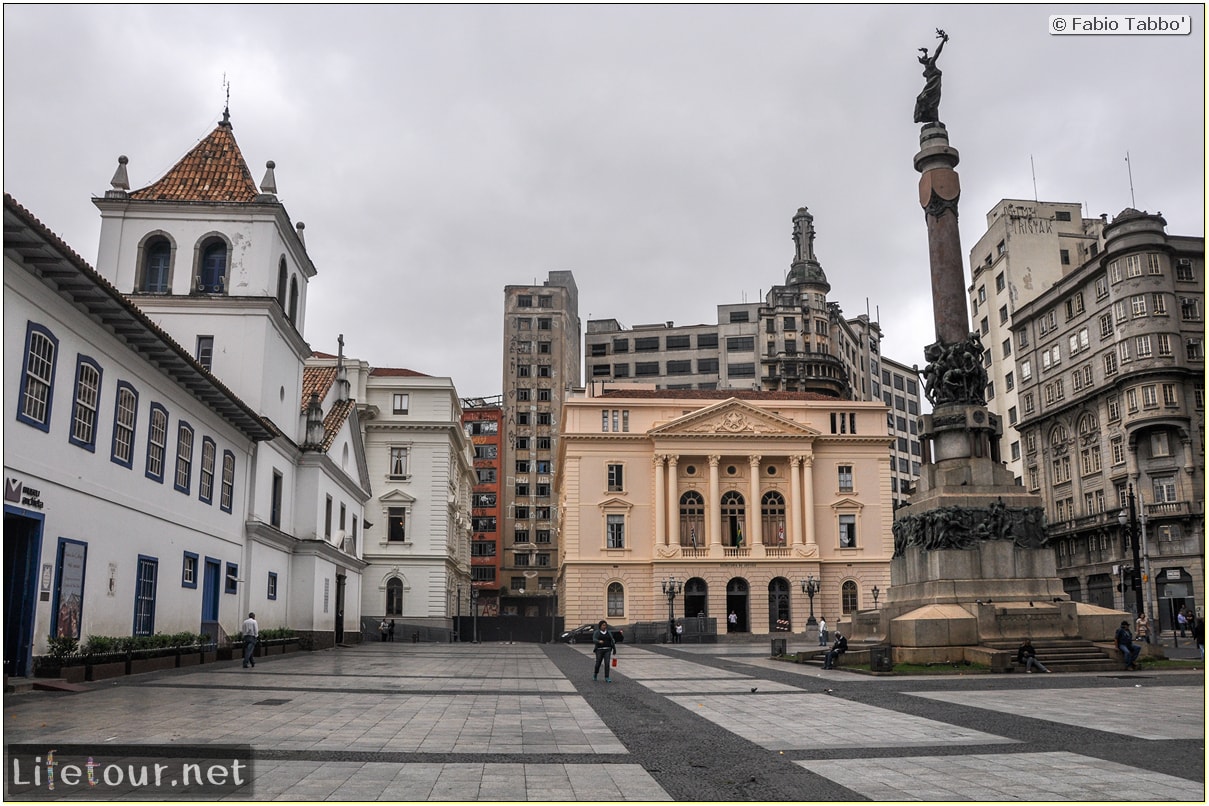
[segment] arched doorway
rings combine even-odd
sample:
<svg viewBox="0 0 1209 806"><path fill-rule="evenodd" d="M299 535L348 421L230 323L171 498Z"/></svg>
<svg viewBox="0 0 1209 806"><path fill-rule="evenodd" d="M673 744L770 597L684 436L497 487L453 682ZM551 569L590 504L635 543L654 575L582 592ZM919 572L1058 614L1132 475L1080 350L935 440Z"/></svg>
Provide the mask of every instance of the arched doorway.
<svg viewBox="0 0 1209 806"><path fill-rule="evenodd" d="M727 584L726 608L727 632L748 632L750 628L748 615L749 597L749 587L747 581L742 578L732 578ZM735 621L731 621L730 617L732 613L736 616Z"/></svg>
<svg viewBox="0 0 1209 806"><path fill-rule="evenodd" d="M708 616L707 603L708 585L702 578L691 578L684 585L684 611L685 617L692 618Z"/></svg>
<svg viewBox="0 0 1209 806"><path fill-rule="evenodd" d="M768 615L770 632L784 632L791 630L790 605L790 588L788 580L778 577L771 580L768 585L769 601Z"/></svg>

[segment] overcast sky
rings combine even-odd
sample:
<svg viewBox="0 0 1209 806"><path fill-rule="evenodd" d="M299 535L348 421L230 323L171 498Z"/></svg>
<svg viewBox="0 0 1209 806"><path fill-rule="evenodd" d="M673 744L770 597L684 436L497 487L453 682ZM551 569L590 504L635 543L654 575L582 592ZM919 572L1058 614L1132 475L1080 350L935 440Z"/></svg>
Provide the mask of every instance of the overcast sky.
<svg viewBox="0 0 1209 806"><path fill-rule="evenodd" d="M12 6L4 7L4 188L93 264L101 220L90 199L107 191L120 154L128 155L132 189L155 182L221 119L227 77L234 134L257 182L274 159L278 192L293 220L306 222L307 247L320 273L311 283L305 336L314 349L335 353L340 332L352 357L452 378L463 397L500 393L503 286L544 280L550 270L573 270L580 289L580 318L615 318L624 323L715 323L717 304L752 301L785 278L793 253L791 216L803 205L815 215L817 253L845 315L881 317L886 356L923 365L922 347L933 340L925 226L912 159L919 147L913 105L923 83L917 48L934 46L938 26L952 36L938 63L944 74L940 114L962 159L961 236L965 255L985 229L985 214L1001 198L1083 202L1085 216L1115 215L1128 206L1164 214L1172 234L1204 235L1205 39L1202 5L1129 6L251 6ZM1190 36L1053 36L1048 29L1050 13L1132 13L1183 13L1193 20Z"/></svg>

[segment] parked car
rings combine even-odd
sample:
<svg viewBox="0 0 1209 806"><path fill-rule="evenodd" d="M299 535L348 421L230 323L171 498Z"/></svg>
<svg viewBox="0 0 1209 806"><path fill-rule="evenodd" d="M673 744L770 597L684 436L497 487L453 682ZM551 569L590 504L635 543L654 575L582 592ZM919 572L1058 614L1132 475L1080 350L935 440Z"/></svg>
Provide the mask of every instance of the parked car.
<svg viewBox="0 0 1209 806"><path fill-rule="evenodd" d="M592 643L592 633L596 629L596 625L592 624L585 624L563 633L559 636L559 641L566 643Z"/></svg>

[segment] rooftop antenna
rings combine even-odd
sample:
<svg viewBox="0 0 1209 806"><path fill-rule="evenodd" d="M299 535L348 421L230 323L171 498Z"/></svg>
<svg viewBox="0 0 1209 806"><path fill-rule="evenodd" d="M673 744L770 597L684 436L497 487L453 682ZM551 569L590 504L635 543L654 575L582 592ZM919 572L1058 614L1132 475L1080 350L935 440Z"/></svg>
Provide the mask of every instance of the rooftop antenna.
<svg viewBox="0 0 1209 806"><path fill-rule="evenodd" d="M1030 154L1030 165L1032 172L1032 178L1034 190L1034 201L1039 203L1038 192L1037 194L1036 176L1034 159L1032 154Z"/></svg>
<svg viewBox="0 0 1209 806"><path fill-rule="evenodd" d="M1134 196L1134 190L1132 178L1131 160L1130 159L1129 152L1127 151L1125 160L1127 165L1127 169L1129 177L1129 182L1131 197L1131 208L1136 208L1136 202Z"/></svg>
<svg viewBox="0 0 1209 806"><path fill-rule="evenodd" d="M225 91L225 98L223 116L222 124L229 125L229 104L230 86L224 71L222 84Z"/></svg>

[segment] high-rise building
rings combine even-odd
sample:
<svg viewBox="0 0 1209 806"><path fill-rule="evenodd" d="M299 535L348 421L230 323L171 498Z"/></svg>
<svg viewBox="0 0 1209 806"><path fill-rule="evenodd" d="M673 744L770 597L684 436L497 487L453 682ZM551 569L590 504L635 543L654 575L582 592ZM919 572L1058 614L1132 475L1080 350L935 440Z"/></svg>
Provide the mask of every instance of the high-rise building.
<svg viewBox="0 0 1209 806"><path fill-rule="evenodd" d="M1058 572L1071 599L1124 609L1135 609L1133 547L1119 517L1129 520L1131 489L1140 521L1139 574L1146 604L1163 629L1170 629L1179 608L1203 603L1205 453L1204 238L1167 235L1163 217L1128 209L1102 228L1102 250L1056 279L1030 302L1015 307L1012 328L1020 412L1013 439L1020 440L1025 487L1043 498L1049 539L1056 549Z"/></svg>
<svg viewBox="0 0 1209 806"><path fill-rule="evenodd" d="M643 382L663 390L722 389L811 392L842 400L881 401L891 408L887 422L894 440L891 447L892 493L895 506L902 504L918 474L921 454L917 423L921 410L921 387L914 369L881 355L882 332L879 323L866 314L846 319L838 303L827 299L831 288L814 248L814 216L803 207L793 216L794 257L783 284L773 286L761 302L717 305L717 323L676 326L671 322L624 327L615 319L589 320L585 340L585 370L587 382L604 389L610 383Z"/></svg>
<svg viewBox="0 0 1209 806"><path fill-rule="evenodd" d="M580 321L578 313L578 291L572 272L552 270L543 284L505 286L503 377L502 387L505 437L501 473L503 479L501 516L500 615L549 616L555 603L554 591L559 565L557 502L554 492L555 459L558 449L563 402L569 390L580 387Z"/></svg>
<svg viewBox="0 0 1209 806"><path fill-rule="evenodd" d="M980 333L988 382L985 394L987 406L1004 425L998 453L1019 482L1022 478L1023 466L1016 424L1020 421L1019 376L1011 332L1014 312L1044 293L1068 273L1103 252L1102 218L1083 218L1079 203L1042 202L1003 198L986 214L987 229L969 253L972 282L968 289L973 332Z"/></svg>
<svg viewBox="0 0 1209 806"><path fill-rule="evenodd" d="M471 559L472 607L479 615L494 616L499 614L500 566L503 555L500 537L503 446L506 438L503 427L504 415L502 395L491 398L465 398L462 402L463 412L462 421L465 432L472 444L475 479L471 501L471 522L472 526Z"/></svg>

